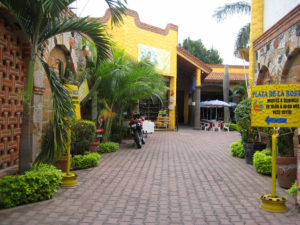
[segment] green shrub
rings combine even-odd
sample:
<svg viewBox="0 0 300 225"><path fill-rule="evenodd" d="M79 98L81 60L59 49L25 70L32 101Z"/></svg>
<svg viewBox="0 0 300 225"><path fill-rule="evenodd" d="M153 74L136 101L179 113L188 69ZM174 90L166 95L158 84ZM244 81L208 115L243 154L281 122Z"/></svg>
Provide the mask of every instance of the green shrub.
<svg viewBox="0 0 300 225"><path fill-rule="evenodd" d="M100 159L100 155L97 153L87 153L89 154L81 155L76 155L72 158L71 165L72 169L84 169L88 168L95 167L98 165Z"/></svg>
<svg viewBox="0 0 300 225"><path fill-rule="evenodd" d="M239 125L237 124L232 124L234 123L230 124L229 129L231 131L240 131L241 129Z"/></svg>
<svg viewBox="0 0 300 225"><path fill-rule="evenodd" d="M119 150L119 144L114 142L104 142L106 143L101 143L99 146L99 151L97 152L101 153L105 153L114 152L118 150Z"/></svg>
<svg viewBox="0 0 300 225"><path fill-rule="evenodd" d="M262 151L257 151L254 153L253 160L253 164L256 169L257 172L263 174L267 175L271 175L272 169L272 160L271 151L267 149L266 149Z"/></svg>
<svg viewBox="0 0 300 225"><path fill-rule="evenodd" d="M240 158L244 158L244 148L242 142L243 141L238 140L240 141L233 142L230 147L231 151L231 154L236 157Z"/></svg>
<svg viewBox="0 0 300 225"><path fill-rule="evenodd" d="M0 208L8 208L23 204L45 200L50 199L61 183L61 170L56 169L54 166L45 164L37 164L32 167L30 171L27 172L23 175L6 176L0 180Z"/></svg>
<svg viewBox="0 0 300 225"><path fill-rule="evenodd" d="M74 155L83 155L86 150L87 150L88 146L89 143L94 141L95 139L96 131L96 127L94 123L94 122L86 120L76 120L72 126L71 131L72 129L71 144L71 154Z"/></svg>
<svg viewBox="0 0 300 225"><path fill-rule="evenodd" d="M297 179L292 186L287 190L286 191L286 192L294 197L296 197L297 191Z"/></svg>

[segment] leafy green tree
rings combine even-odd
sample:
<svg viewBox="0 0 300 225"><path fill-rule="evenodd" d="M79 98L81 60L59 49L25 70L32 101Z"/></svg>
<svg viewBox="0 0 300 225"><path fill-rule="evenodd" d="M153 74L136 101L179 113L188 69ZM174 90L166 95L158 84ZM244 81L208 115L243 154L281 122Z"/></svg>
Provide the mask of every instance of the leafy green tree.
<svg viewBox="0 0 300 225"><path fill-rule="evenodd" d="M109 39L106 35L104 25L94 20L87 17L79 18L74 15L69 14L69 5L76 0L0 0L0 3L4 5L11 13L15 18L25 34L30 44L30 59L28 64L28 68L26 81L25 100L25 107L22 128L22 134L20 148L20 160L19 169L21 173L30 169L30 166L32 154L32 124L30 121L32 118L32 113L30 108L33 94L34 67L37 58L43 60L43 59L39 57L45 41L54 36L65 32L80 32L90 37L94 42L97 48L98 60L107 58L110 45ZM112 21L115 22L119 21L122 17L121 16L125 9L124 3L120 0L105 0L112 12ZM55 83L50 83L52 91L57 87L57 80L53 80ZM60 98L56 100L60 103ZM63 119L67 119L67 116ZM63 95L67 93L62 93Z"/></svg>
<svg viewBox="0 0 300 225"><path fill-rule="evenodd" d="M228 16L236 14L246 15L250 15L251 11L251 6L248 2L241 1L234 3L226 4L216 9L213 15L213 17L217 19L217 21L221 21L227 18ZM249 44L250 36L250 23L247 24L241 28L236 39L235 44L234 55L237 56L238 50L239 49L247 48Z"/></svg>
<svg viewBox="0 0 300 225"><path fill-rule="evenodd" d="M247 85L246 81L243 81L241 82L235 86L233 90L234 94L230 96L231 100L235 99L235 97L236 99L237 97L239 102L247 98L248 98Z"/></svg>
<svg viewBox="0 0 300 225"><path fill-rule="evenodd" d="M204 63L211 64L222 64L224 59L220 58L218 51L216 49L212 48L208 50L205 47L200 39L195 41L190 39L189 37L183 41L182 47L186 50L191 54L203 61Z"/></svg>
<svg viewBox="0 0 300 225"><path fill-rule="evenodd" d="M167 90L163 76L157 73L153 65L147 61L136 62L127 55L124 50L113 50L111 59L106 61L100 65L96 73L97 77L101 77L101 81L96 91L95 91L105 108L102 112L105 118L105 127L104 142L109 140L111 131L112 123L116 115L119 115L120 121L120 125L122 121L121 116L127 107L143 98L150 98L151 96L155 96L162 100Z"/></svg>

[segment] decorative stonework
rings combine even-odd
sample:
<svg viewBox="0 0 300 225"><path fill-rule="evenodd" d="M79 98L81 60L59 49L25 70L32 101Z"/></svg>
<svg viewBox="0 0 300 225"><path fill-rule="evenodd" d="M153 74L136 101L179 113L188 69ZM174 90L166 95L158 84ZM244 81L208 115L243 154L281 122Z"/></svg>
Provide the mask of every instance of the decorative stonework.
<svg viewBox="0 0 300 225"><path fill-rule="evenodd" d="M0 170L18 165L19 161L19 150L23 109L22 92L23 94L26 74L26 65L24 61L23 46L17 39L16 35L10 27L6 27L4 20L0 19Z"/></svg>
<svg viewBox="0 0 300 225"><path fill-rule="evenodd" d="M284 32L270 41L265 43L265 45L256 51L256 60L255 79L255 83L257 83L258 76L264 66L267 68L271 81L275 83L281 83L281 77L287 74L283 74L284 68L288 59L295 50L300 47L300 36L298 31L300 24L297 24L287 29L285 32Z"/></svg>

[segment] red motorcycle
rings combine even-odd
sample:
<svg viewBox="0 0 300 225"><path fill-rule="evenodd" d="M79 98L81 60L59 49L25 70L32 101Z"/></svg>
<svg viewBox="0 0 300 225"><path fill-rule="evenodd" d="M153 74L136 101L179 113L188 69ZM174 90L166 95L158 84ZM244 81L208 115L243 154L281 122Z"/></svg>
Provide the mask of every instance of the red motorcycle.
<svg viewBox="0 0 300 225"><path fill-rule="evenodd" d="M134 139L135 142L137 146L137 148L142 148L142 144L145 144L145 138L143 128L143 124L144 118L139 115L141 114L135 113L131 116L133 116L129 123Z"/></svg>

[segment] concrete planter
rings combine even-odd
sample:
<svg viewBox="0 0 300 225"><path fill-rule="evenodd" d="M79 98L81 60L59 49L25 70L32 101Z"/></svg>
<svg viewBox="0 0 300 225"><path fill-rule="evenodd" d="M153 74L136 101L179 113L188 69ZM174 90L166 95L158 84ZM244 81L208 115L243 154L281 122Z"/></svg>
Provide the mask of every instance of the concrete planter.
<svg viewBox="0 0 300 225"><path fill-rule="evenodd" d="M255 143L250 143L244 142L243 144L244 148L245 158L247 164L251 164L252 166L253 162L253 156L256 151L260 151L266 148L266 144L257 142Z"/></svg>
<svg viewBox="0 0 300 225"><path fill-rule="evenodd" d="M280 187L285 188L290 188L293 184L294 182L297 178L297 157L277 157L277 166L276 170L278 182Z"/></svg>

